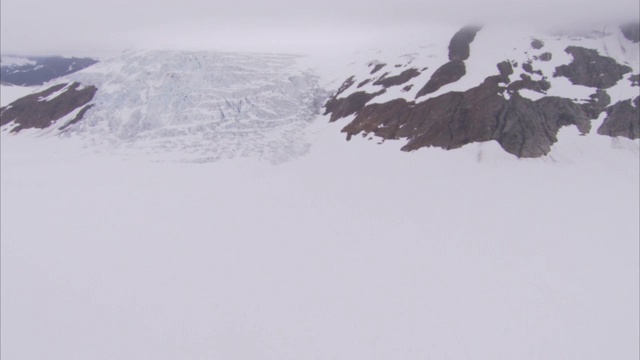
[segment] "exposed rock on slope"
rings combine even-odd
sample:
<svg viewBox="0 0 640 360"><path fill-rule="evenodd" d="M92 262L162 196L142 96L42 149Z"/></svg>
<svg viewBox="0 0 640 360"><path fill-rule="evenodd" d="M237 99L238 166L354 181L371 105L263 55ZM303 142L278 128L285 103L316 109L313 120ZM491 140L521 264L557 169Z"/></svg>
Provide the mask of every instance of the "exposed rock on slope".
<svg viewBox="0 0 640 360"><path fill-rule="evenodd" d="M534 101L521 97L516 93L508 100L503 97L504 87L500 86L500 76L494 76L486 79L483 84L464 92L452 92L430 99L418 104L400 99L382 104L370 104L359 111L355 119L342 130L350 137L361 132L374 134L386 139L405 138L409 140L402 150L409 151L423 147L435 146L447 149L454 149L473 142L496 140L506 151L520 157L535 157L547 154L552 144L557 141L556 135L559 128L568 125L577 125L581 131L588 132L590 128L589 120L580 107L567 99L547 97Z"/></svg>
<svg viewBox="0 0 640 360"><path fill-rule="evenodd" d="M24 129L34 128L39 129L47 128L62 118L83 107L92 100L98 88L91 86L85 87L75 82L73 83L55 85L41 92L24 97L0 109L0 126L4 126L13 122L15 125L10 132L18 132ZM88 108L81 110L69 124L63 124L62 128L68 127L72 123L77 123L82 117Z"/></svg>
<svg viewBox="0 0 640 360"><path fill-rule="evenodd" d="M372 84L376 85L380 85L386 88L393 86L401 85L405 83L411 79L420 75L420 71L416 69L412 68L403 71L403 72L396 76L387 77L386 74Z"/></svg>
<svg viewBox="0 0 640 360"><path fill-rule="evenodd" d="M325 115L331 113L331 121L334 121L340 118L351 115L361 110L366 104L370 100L384 92L382 89L379 93L370 94L365 92L356 92L344 98L331 98L325 105L326 110Z"/></svg>
<svg viewBox="0 0 640 360"><path fill-rule="evenodd" d="M624 74L631 72L633 70L628 66L620 65L612 58L599 55L596 50L573 46L565 48L565 51L573 56L573 61L568 65L563 65L557 68L554 76L563 76L568 78L573 84L604 89L614 86L618 81L622 79Z"/></svg>
<svg viewBox="0 0 640 360"><path fill-rule="evenodd" d="M615 104L607 109L607 116L601 127L598 130L598 134L610 136L621 136L633 139L640 138L640 96L635 98L635 100L626 100Z"/></svg>
<svg viewBox="0 0 640 360"><path fill-rule="evenodd" d="M435 71L427 83L418 93L416 97L419 97L436 92L438 90L443 86L457 81L463 77L466 73L464 61L460 60L453 60L443 65Z"/></svg>
<svg viewBox="0 0 640 360"><path fill-rule="evenodd" d="M481 30L481 26L467 26L458 31L452 38L448 47L449 53L449 60L454 61L458 60L463 61L468 59L470 55L470 45L476 37L477 32Z"/></svg>
<svg viewBox="0 0 640 360"><path fill-rule="evenodd" d="M41 85L52 80L81 70L97 63L97 60L86 58L42 57L18 57L3 56L0 62L0 76L3 82L15 85L24 86L32 86Z"/></svg>
<svg viewBox="0 0 640 360"><path fill-rule="evenodd" d="M416 98L432 93L438 90L443 86L457 81L466 74L466 68L464 62L470 55L470 44L475 38L476 34L482 27L470 26L461 29L453 36L449 44L449 62L443 65L435 71L431 78L423 88L417 93Z"/></svg>
<svg viewBox="0 0 640 360"><path fill-rule="evenodd" d="M462 90L440 92L420 101L422 97L454 85L460 89L466 73L465 61L474 62L474 54L472 45L477 33L483 34L479 27L466 27L456 33L449 42L449 62L434 71L413 99L400 92L395 100L390 93L368 92L363 84L362 89L342 97L334 95L327 103L326 110L331 115L330 122L355 113L355 118L342 129L348 139L357 134L372 134L384 139L406 139L405 151L434 146L446 149L454 149L474 142L497 141L505 151L520 157L539 157L549 153L561 127L575 125L581 135L590 133L593 121L606 111L606 117L597 134L612 136L623 136L633 139L639 138L638 129L640 123L638 99L621 101L610 107L611 97L606 90L620 84L624 88L616 87L616 100L623 94L633 94L631 87L638 80L633 76L625 80L625 74L634 71L632 67L620 63L611 57L601 55L597 49L565 45L560 48L573 57L566 63L558 62L567 55L557 53L559 44L571 42L561 37L529 40L520 58L503 58L492 71L486 72L481 83ZM595 88L591 94L577 100L568 85L562 85L563 93L554 87L558 77L566 77L572 84ZM411 86L402 90L410 94ZM578 93L584 94L583 86ZM482 48L485 53L491 49ZM380 97L386 100L376 102Z"/></svg>

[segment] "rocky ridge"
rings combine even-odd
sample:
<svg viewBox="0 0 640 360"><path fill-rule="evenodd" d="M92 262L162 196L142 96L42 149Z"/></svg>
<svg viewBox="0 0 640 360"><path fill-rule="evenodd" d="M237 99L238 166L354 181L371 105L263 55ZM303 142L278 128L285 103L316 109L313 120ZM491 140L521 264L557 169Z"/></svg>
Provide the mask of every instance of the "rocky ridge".
<svg viewBox="0 0 640 360"><path fill-rule="evenodd" d="M481 36L484 30L480 27L463 27L451 37L448 48L448 61L432 72L426 71L419 80L426 81L417 93L410 91L406 94L396 93L396 98L389 94L386 87L375 87L379 80L369 79L370 87L335 95L327 102L326 111L332 122L345 117L354 116L342 130L348 139L357 134L378 136L383 139L406 139L405 151L434 146L446 149L454 149L475 142L496 141L508 152L519 157L540 157L548 154L556 141L559 129L565 126L575 126L582 135L591 134L592 122L599 118L602 122L595 133L602 135L626 137L632 139L640 138L638 131L640 120L640 96L636 87L638 70L637 51L624 27L590 38L580 39L557 36L522 37L520 43L528 42L521 52L507 54L481 77L475 74L476 84L466 78L466 61L472 64L483 55L498 50L487 47L487 37L482 45L475 46L476 35ZM613 41L627 53L628 57L618 60L606 53ZM430 64L427 56L423 65L428 69ZM447 91L447 87L456 87L461 90ZM617 96L613 103L608 91ZM582 98L576 98L575 94L584 94ZM351 76L353 83L360 80ZM410 66L417 66L417 59ZM480 53L474 58L474 51Z"/></svg>

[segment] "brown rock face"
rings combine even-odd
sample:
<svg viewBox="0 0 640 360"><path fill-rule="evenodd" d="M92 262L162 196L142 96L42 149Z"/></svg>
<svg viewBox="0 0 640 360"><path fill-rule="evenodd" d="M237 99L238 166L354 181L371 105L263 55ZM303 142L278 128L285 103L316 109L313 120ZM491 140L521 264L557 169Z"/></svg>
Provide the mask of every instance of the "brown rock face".
<svg viewBox="0 0 640 360"><path fill-rule="evenodd" d="M610 136L620 136L632 139L636 139L640 138L640 96L634 99L633 102L630 100L622 101L615 104L607 109L607 116L599 129L597 130L598 134Z"/></svg>
<svg viewBox="0 0 640 360"><path fill-rule="evenodd" d="M466 74L466 68L464 62L460 60L457 60L446 63L435 71L425 86L417 93L416 98L432 93L440 89L443 86L455 82L461 78Z"/></svg>
<svg viewBox="0 0 640 360"><path fill-rule="evenodd" d="M604 89L614 86L617 82L623 78L623 75L632 71L630 67L619 64L612 58L599 55L597 51L580 47L570 46L564 50L573 56L573 61L568 65L563 65L556 68L554 77L561 76L567 77L573 84Z"/></svg>
<svg viewBox="0 0 640 360"><path fill-rule="evenodd" d="M330 121L332 122L338 119L354 114L363 108L367 102L374 98L376 96L386 92L382 90L376 93L372 94L361 91L354 93L345 98L338 98L334 97L327 101L325 108L326 108L325 115L331 113Z"/></svg>
<svg viewBox="0 0 640 360"><path fill-rule="evenodd" d="M375 85L380 85L386 88L393 86L401 85L405 83L413 78L418 76L421 74L419 70L412 68L404 71L398 75L389 77L385 76L388 74L386 74L372 84Z"/></svg>
<svg viewBox="0 0 640 360"><path fill-rule="evenodd" d="M42 92L30 95L17 100L9 105L0 109L0 127L15 121L18 126L14 127L10 132L18 132L23 129L34 128L42 129L50 126L58 120L66 115L90 102L93 98L98 88L91 86L80 89L80 83L73 83L71 84L62 84L54 86ZM44 100L49 96L64 89L68 85L69 85L64 92L49 100ZM79 114L74 121L77 122L83 117ZM85 111L81 111L83 116Z"/></svg>
<svg viewBox="0 0 640 360"><path fill-rule="evenodd" d="M500 86L502 76L493 76L488 78L479 86L463 92L451 92L417 104L400 98L383 104L374 104L368 105L359 110L355 119L343 129L348 138L361 132L374 134L385 139L405 138L409 140L402 150L409 151L424 147L436 146L446 149L454 149L473 142L495 140L508 152L520 157L536 157L544 155L550 151L551 145L557 141L556 135L560 127L568 125L577 125L580 131L587 133L590 129L590 122L580 107L567 99L552 97L547 97L534 101L521 97L516 93L507 100L501 94L506 90Z"/></svg>

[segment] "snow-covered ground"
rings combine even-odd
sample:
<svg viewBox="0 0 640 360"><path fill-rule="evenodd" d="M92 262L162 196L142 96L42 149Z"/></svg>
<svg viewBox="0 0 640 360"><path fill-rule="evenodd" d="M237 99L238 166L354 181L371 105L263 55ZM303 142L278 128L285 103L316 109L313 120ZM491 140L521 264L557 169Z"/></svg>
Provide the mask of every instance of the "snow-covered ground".
<svg viewBox="0 0 640 360"><path fill-rule="evenodd" d="M0 85L0 107L5 106L16 100L33 92L38 89L35 87L31 87L8 85Z"/></svg>
<svg viewBox="0 0 640 360"><path fill-rule="evenodd" d="M239 359L447 359L569 359L638 358L639 248L638 155L630 141L613 150L608 137L591 147L596 154L572 157L572 161L516 160L491 143L450 152L434 149L404 154L394 141L381 146L361 138L347 143L337 132L342 125L315 123L309 139L315 144L307 156L276 166L246 158L203 164L152 163L91 154L67 142L37 138L2 136L2 273L2 358L183 359L210 358Z"/></svg>

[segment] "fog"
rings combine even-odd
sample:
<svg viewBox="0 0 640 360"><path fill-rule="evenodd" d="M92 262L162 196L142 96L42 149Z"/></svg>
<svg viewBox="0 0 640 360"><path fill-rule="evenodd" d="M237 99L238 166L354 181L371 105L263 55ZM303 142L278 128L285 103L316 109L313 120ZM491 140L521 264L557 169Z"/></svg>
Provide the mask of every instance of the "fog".
<svg viewBox="0 0 640 360"><path fill-rule="evenodd" d="M637 19L640 8L636 0L617 0L604 2L593 0L544 0L526 3L506 0L493 0L480 2L465 0L438 0L434 1L386 0L371 2L362 0L310 2L304 3L291 0L278 0L267 2L253 0L223 1L186 0L181 2L161 0L152 3L133 0L90 1L62 0L57 1L31 0L1 0L1 53L6 54L101 54L141 47L181 47L252 50L282 50L297 44L313 45L349 41L373 41L381 34L409 28L419 32L422 25L435 22L462 24L470 22L531 22L547 25L571 22L600 21L617 22Z"/></svg>

